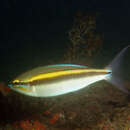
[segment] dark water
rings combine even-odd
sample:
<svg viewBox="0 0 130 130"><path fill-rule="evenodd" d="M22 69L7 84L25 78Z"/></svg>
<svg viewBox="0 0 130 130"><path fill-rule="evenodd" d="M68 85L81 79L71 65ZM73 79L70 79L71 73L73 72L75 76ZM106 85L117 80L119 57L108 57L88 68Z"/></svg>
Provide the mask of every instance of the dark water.
<svg viewBox="0 0 130 130"><path fill-rule="evenodd" d="M9 37L13 38L4 44L7 44L0 47L0 58L1 59L0 66L0 80L7 82L7 83L18 75L37 66L41 66L54 63L55 64L62 60L65 53L66 53L68 44L70 44L67 33L70 28L72 24L72 20L60 20L50 24L47 29L43 24L41 31L45 29L44 33L40 32L40 25L38 25L34 28L39 27L39 29L35 29L31 32L33 36L30 36L31 34L25 30L25 35L23 31L14 33ZM39 113L57 104L57 106L54 111L58 110L59 112L63 107L66 111L72 108L70 104L74 101L80 104L80 99L83 99L81 95L85 93L81 91L80 98L77 98L75 93L73 97L71 94L68 97L68 98L72 98L68 104L64 101L68 99L65 97L50 99L45 99L37 98L37 99L18 94L12 91L10 96L5 97L0 93L0 123L11 123L15 121L26 119L33 114ZM96 57L94 62L93 67L98 68L102 68L109 64L116 54L120 52L125 46L129 45L128 42L122 42L122 39L119 38L118 40L111 37L109 38L110 31L109 33L107 29L104 33L105 38L102 50L100 54ZM124 59L122 67L124 72L122 76L129 80L130 71L126 71L130 69L130 53L127 53ZM82 102L79 107L82 108L82 104L86 102ZM64 108L64 106L67 104L69 108ZM72 122L73 126L76 124ZM85 60L87 64L87 59L85 59ZM61 105L58 105L60 101ZM45 104L48 104L47 108ZM116 32L113 34L117 35ZM20 28L20 25L17 26ZM73 104L76 106L76 103ZM79 64L81 64L80 62L79 60ZM83 115L80 116L83 117Z"/></svg>

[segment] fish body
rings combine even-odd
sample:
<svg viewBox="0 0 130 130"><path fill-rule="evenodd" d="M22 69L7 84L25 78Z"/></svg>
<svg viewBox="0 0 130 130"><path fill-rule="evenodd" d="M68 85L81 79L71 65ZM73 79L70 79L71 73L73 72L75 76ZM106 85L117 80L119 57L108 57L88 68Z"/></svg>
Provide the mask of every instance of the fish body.
<svg viewBox="0 0 130 130"><path fill-rule="evenodd" d="M91 84L101 80L106 80L110 82L115 86L129 95L129 91L124 87L124 83L120 69L121 70L122 69L120 65L125 53L127 52L130 47L130 46L127 46L121 51L105 69L90 69L86 66L84 65L64 64L50 65L43 67L39 67L32 70L24 73L14 79L9 85L10 88L20 93L22 93L29 96L40 97L48 97L61 95L76 91L88 86Z"/></svg>
<svg viewBox="0 0 130 130"><path fill-rule="evenodd" d="M58 65L51 65L43 67L39 67L30 71L26 72L19 76L14 79L10 85L12 89L16 91L30 96L41 97L47 97L56 96L72 92L76 91L85 87L93 83L104 79L110 75L111 74L111 70L103 69L88 69L88 67L84 65L78 65L64 64L60 64Z"/></svg>

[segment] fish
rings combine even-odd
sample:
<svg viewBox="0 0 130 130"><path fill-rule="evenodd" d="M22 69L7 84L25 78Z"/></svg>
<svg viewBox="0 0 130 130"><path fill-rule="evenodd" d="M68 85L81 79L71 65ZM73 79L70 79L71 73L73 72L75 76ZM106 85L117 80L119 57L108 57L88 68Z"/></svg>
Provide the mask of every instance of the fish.
<svg viewBox="0 0 130 130"><path fill-rule="evenodd" d="M124 87L121 80L118 76L118 71L119 65L123 56L130 46L127 46L117 55L111 63L104 68L102 69L96 69L90 68L86 65L68 64L58 64L43 66L35 68L22 74L18 76L10 82L8 86L13 90L20 93L28 96L39 97L50 97L57 96L65 94L72 93L79 90L89 86L94 83L102 80L106 80L110 82L116 86L121 90L127 93L129 93L130 92L126 89ZM119 80L116 79L119 78Z"/></svg>

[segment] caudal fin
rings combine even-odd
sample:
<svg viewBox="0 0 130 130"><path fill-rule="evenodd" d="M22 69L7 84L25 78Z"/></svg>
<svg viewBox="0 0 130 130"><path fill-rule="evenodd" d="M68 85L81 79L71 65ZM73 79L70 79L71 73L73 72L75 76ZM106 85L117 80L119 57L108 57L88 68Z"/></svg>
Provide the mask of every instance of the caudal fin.
<svg viewBox="0 0 130 130"><path fill-rule="evenodd" d="M130 45L126 47L119 53L117 55L113 60L106 68L112 70L112 76L108 79L106 79L110 82L116 87L128 94L130 94L130 92L125 88L125 84L124 77L126 72L127 74L127 67L126 69L124 65L123 67L123 64L126 54L130 48ZM125 62L129 62L128 60Z"/></svg>

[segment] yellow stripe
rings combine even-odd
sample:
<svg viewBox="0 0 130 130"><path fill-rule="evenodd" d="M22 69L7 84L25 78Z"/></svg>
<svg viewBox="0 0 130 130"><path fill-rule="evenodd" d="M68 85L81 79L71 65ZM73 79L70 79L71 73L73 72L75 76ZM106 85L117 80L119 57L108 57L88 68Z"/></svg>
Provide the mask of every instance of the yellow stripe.
<svg viewBox="0 0 130 130"><path fill-rule="evenodd" d="M23 87L18 87L14 86L13 88L22 90L27 92L31 92L31 90Z"/></svg>
<svg viewBox="0 0 130 130"><path fill-rule="evenodd" d="M32 82L38 80L48 79L57 77L62 76L73 74L77 74L89 72L106 72L106 70L96 69L87 69L85 70L75 70L61 71L55 72L45 73L34 76L31 78L27 80L22 81L22 82L27 83L28 82ZM17 83L20 81L16 79L16 80L13 81L13 83Z"/></svg>

